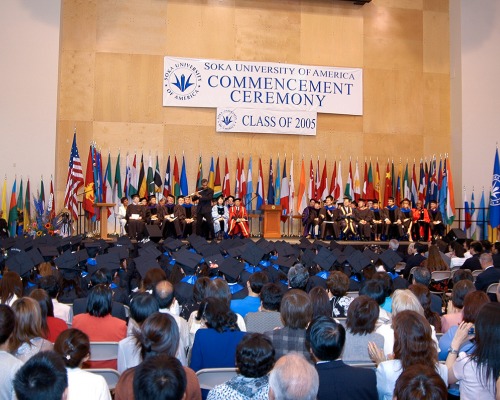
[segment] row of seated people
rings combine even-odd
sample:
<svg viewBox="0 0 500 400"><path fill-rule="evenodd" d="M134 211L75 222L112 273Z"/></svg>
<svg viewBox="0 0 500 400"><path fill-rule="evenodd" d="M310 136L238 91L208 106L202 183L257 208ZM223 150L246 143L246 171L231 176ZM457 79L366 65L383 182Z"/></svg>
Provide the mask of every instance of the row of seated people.
<svg viewBox="0 0 500 400"><path fill-rule="evenodd" d="M308 207L304 209L302 213L303 235L325 239L329 237L336 239L348 239L359 238L364 241L372 238L376 241L393 239L418 240L428 241L430 237L440 238L444 235L445 227L442 216L437 207L437 202L431 200L429 209L424 208L422 201L417 201L415 208L411 208L409 199L403 199L399 208L394 202L394 198L389 197L387 207L380 207L378 199L370 200L360 199L356 202L349 197L344 197L344 201L336 206L332 196L327 196L323 203L319 200L311 199Z"/></svg>
<svg viewBox="0 0 500 400"><path fill-rule="evenodd" d="M289 274L289 287L285 292L275 283L265 283L260 289L260 308L246 313L245 320L255 316L267 325L264 337L244 334L247 329L233 309L243 306L236 300L230 301L230 293L227 283L220 279L199 284L199 290L204 292L189 330L195 330L190 360L186 361L187 349L182 343L182 319L175 318L176 302L172 283L165 281L157 282L151 295L146 291L137 294L132 301L128 336L120 341L118 360L126 363L120 368L123 372L114 398L134 399L132 387L138 365L149 357L161 353L176 356L184 366L188 362L191 369L184 368L188 383L186 391L187 398L200 398L199 386L193 372L204 368L236 366L240 367L240 374L230 383L214 389L207 398L244 398L246 378L262 378L254 382L264 397L268 392L270 383L267 373L276 359L295 351L307 362L315 365L319 378L318 398L377 398L392 399L397 378L407 368L420 362L436 369L443 382L453 384L459 379L462 398L495 398L495 380L476 372L475 367L469 365L477 348L470 349L466 339L470 339L469 330L475 322L476 335L484 335L486 350L499 344L498 330L492 337L489 333L500 319L498 304L490 306L487 299L471 292L465 296L465 307L470 303L476 317L469 321L469 310L465 308L463 321L457 327L446 356L447 366L437 364L436 330L430 323L425 308L430 293L424 285L414 284L407 290L396 290L391 297L391 313L381 311L380 297L385 297L383 276L372 278L360 291L360 296L349 300L348 306L333 295L340 281L348 279L343 273L333 274L327 280L328 291L319 286L307 293L303 288L293 287L304 279L295 279L304 272L299 264ZM73 321L73 330L61 332L55 339L55 349L65 361L68 368L79 371L88 355L88 340L97 341L96 326L125 337L125 323L109 316L111 309L111 290L98 284L89 298L88 315L76 316ZM11 333L15 343L23 342L17 350L10 349L16 357L26 361L38 352L51 348L51 344L42 338L43 332L34 330L41 336L31 337L26 323L38 325L42 316L41 308L30 298L20 298L12 306L18 323ZM245 377L238 362L238 350L247 339L255 346L267 348L266 353L272 354L268 370L258 376ZM327 336L336 337L335 351L325 355L324 342L314 342L325 338L325 332L338 332ZM376 372L348 367L345 363L374 361L378 366ZM80 383L81 398L96 398L89 394L89 387L84 391L85 373L75 372L71 376ZM344 327L332 320L333 310L339 306L348 312ZM250 297L254 296L265 279L262 274L249 282ZM346 379L353 379L360 384L338 393ZM493 363L494 352L482 353L484 363ZM280 322L269 322L268 314L279 313ZM41 304L48 301L34 291L32 295ZM456 361L458 350L465 352ZM104 387L102 383L91 390Z"/></svg>
<svg viewBox="0 0 500 400"><path fill-rule="evenodd" d="M249 238L248 214L240 199L232 196L226 199L220 196L212 200L210 217L207 221L207 216L201 217L203 220L198 221L198 196L187 196L179 197L176 205L174 195L169 195L161 199L158 204L156 197L152 196L148 202L146 198L140 199L138 195L133 195L131 205L126 197L122 197L118 215L122 230L128 234L131 239L141 240L150 235L146 226L151 225L158 227L163 239L168 237L185 238L193 234L220 240L232 236L238 235ZM209 232L214 232L210 237Z"/></svg>

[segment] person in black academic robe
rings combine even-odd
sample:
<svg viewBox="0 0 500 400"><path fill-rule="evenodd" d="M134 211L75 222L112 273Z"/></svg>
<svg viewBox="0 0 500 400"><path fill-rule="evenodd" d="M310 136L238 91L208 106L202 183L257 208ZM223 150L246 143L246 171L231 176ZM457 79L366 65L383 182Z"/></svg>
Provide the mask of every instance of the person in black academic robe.
<svg viewBox="0 0 500 400"><path fill-rule="evenodd" d="M209 188L207 179L201 179L202 187L195 192L193 197L193 201L199 200L198 201L196 219L196 232L201 235L203 222L204 221L206 222L209 230L207 239L214 239L215 237L214 228L212 218L212 204L214 192L213 189Z"/></svg>
<svg viewBox="0 0 500 400"><path fill-rule="evenodd" d="M441 212L437 209L437 202L432 200L430 203L429 215L430 219L430 227L431 233L434 238L440 238L444 235L445 229Z"/></svg>
<svg viewBox="0 0 500 400"><path fill-rule="evenodd" d="M335 239L339 238L340 232L340 228L337 221L338 217L338 211L333 201L333 197L329 195L325 200L325 206L320 210L319 214L321 226L321 239L324 240L329 234Z"/></svg>
<svg viewBox="0 0 500 400"><path fill-rule="evenodd" d="M135 194L132 197L132 204L129 204L127 208L125 218L127 221L127 231L130 238L133 239L142 240L144 236L146 214L145 207L139 203L139 195Z"/></svg>

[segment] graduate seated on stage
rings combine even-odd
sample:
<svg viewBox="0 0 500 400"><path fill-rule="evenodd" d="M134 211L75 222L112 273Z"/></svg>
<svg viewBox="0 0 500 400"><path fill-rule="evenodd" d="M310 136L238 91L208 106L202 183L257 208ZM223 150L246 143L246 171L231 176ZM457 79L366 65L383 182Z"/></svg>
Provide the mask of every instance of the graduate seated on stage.
<svg viewBox="0 0 500 400"><path fill-rule="evenodd" d="M233 237L237 235L242 236L246 238L249 237L248 215L245 207L241 205L241 199L237 197L234 201L234 206L230 208L229 215L229 226L228 235Z"/></svg>
<svg viewBox="0 0 500 400"><path fill-rule="evenodd" d="M303 236L306 237L319 237L319 229L321 222L320 216L320 212L321 204L319 200L311 199L308 206L303 210L302 214Z"/></svg>

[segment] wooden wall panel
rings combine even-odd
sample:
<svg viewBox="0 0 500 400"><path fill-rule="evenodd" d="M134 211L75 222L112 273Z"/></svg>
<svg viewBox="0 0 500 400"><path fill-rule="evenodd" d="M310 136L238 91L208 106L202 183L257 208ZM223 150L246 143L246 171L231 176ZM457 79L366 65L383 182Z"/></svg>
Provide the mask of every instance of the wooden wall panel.
<svg viewBox="0 0 500 400"><path fill-rule="evenodd" d="M168 154L177 155L180 168L183 151L186 158L190 185L195 178L199 154L203 155L204 172L208 173L210 156L227 156L233 171L237 156L253 157L254 183L257 177L258 157L262 157L266 184L270 156L275 164L278 152L282 163L286 152L289 166L293 154L297 187L302 155L308 168L311 155L316 165L318 155L322 166L326 156L329 174L334 159L343 159L344 182L347 175L349 157L362 163L365 159L380 160L382 170L388 157L404 161L450 150L450 126L448 0L375 0L362 7L346 2L333 2L329 0L150 0L123 0L77 1L63 0L62 15L57 154L58 187L64 187L70 145L74 124L78 129L78 143L85 166L89 141L94 139L105 153L110 149L113 163L120 147L123 169L126 152L144 152L145 158L158 152L163 172ZM318 114L317 136L304 136L215 132L216 109L162 107L163 59L164 55L235 60L267 61L316 65L360 67L364 69L364 115L356 116Z"/></svg>

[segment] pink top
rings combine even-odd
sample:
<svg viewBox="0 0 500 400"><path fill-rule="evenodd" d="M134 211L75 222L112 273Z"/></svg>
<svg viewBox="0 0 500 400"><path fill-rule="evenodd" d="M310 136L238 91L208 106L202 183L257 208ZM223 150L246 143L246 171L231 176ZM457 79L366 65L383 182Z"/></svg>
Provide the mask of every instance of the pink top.
<svg viewBox="0 0 500 400"><path fill-rule="evenodd" d="M441 317L441 321L442 325L441 329L443 334L447 332L452 326L458 326L463 319L463 312L461 311L457 313L446 314Z"/></svg>

